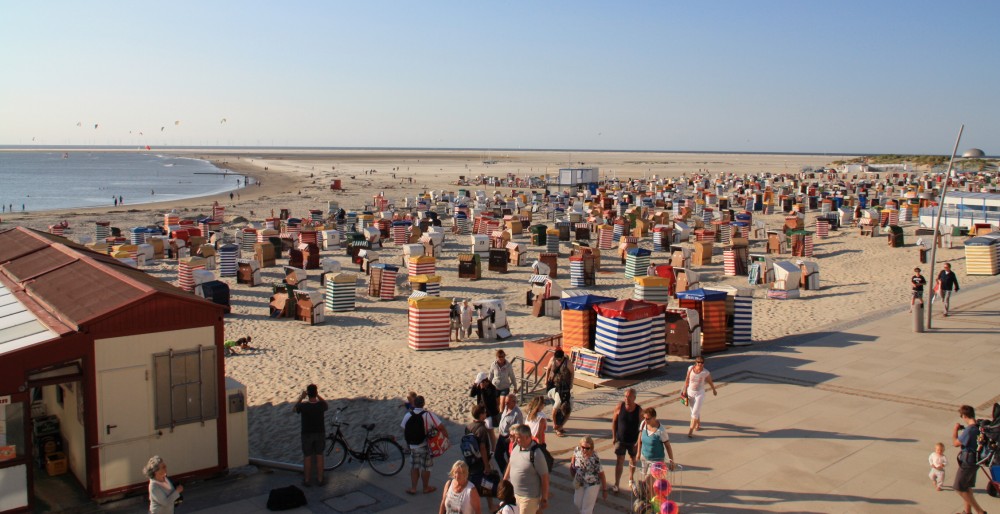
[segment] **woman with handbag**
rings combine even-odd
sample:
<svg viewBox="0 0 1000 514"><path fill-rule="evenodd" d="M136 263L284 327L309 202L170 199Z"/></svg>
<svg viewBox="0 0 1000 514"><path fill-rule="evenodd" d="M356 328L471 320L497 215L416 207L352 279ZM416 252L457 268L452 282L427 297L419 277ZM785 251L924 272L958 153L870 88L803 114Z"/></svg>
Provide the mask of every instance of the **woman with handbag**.
<svg viewBox="0 0 1000 514"><path fill-rule="evenodd" d="M682 398L687 398L687 404L691 412L691 420L688 435L689 439L694 437L694 431L701 429L701 410L705 395L705 385L707 384L711 387L713 394L717 396L717 391L709 371L705 369L704 358L701 356L696 357L695 364L688 368L684 386L681 392Z"/></svg>

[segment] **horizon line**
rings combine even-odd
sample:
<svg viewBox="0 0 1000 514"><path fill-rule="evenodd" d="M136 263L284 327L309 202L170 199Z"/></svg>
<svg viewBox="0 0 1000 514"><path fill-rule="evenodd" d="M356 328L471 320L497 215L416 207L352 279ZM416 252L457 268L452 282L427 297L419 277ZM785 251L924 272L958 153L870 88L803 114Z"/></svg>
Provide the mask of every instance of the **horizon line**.
<svg viewBox="0 0 1000 514"><path fill-rule="evenodd" d="M668 153L691 154L717 154L734 155L738 154L765 155L827 156L836 157L866 157L886 155L915 156L929 155L933 156L946 155L932 153L922 154L912 153L828 152L758 151L718 150L680 150L620 149L547 148L468 147L409 147L379 146L283 146L279 145L265 146L219 145L177 145L152 147L148 149L131 145L20 145L0 144L0 150L34 150L88 149L97 150L132 150L146 152L180 150L253 150L257 151L272 150L376 150L399 151L468 151L491 152L551 152L606 153ZM994 156L985 156L985 159L997 158Z"/></svg>

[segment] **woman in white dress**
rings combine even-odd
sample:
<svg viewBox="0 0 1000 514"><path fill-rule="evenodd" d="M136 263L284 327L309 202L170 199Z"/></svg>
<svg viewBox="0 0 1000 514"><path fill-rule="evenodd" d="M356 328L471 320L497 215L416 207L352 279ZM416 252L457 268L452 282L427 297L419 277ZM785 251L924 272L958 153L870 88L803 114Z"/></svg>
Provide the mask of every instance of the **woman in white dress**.
<svg viewBox="0 0 1000 514"><path fill-rule="evenodd" d="M695 430L700 430L701 411L705 395L705 388L706 384L710 386L714 395L717 395L717 391L709 371L705 369L704 358L699 355L694 362L696 363L688 368L682 395L688 397L688 405L691 411L691 417L688 437L693 439Z"/></svg>

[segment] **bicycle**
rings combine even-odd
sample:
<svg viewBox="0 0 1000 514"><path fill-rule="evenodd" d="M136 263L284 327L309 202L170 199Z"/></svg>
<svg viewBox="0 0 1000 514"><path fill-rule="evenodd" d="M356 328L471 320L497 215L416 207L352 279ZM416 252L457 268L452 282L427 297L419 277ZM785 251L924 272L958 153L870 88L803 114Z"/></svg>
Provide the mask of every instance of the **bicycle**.
<svg viewBox="0 0 1000 514"><path fill-rule="evenodd" d="M374 427L375 423L360 425L366 432L362 450L358 451L353 449L341 430L342 426L347 427L350 423L340 422L340 414L345 408L335 409L335 416L331 426L336 429L333 434L327 436L328 443L325 453L324 470L332 470L343 464L349 457L360 462L366 461L374 471L384 476L392 476L403 470L405 457L402 447L395 440L394 436L382 435L376 435L374 439L369 436Z"/></svg>

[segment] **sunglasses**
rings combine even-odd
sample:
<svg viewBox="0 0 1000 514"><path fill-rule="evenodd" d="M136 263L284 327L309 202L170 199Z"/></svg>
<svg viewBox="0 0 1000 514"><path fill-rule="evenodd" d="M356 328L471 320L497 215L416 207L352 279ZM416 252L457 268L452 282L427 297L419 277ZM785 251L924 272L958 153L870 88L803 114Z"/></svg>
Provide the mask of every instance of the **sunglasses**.
<svg viewBox="0 0 1000 514"><path fill-rule="evenodd" d="M583 450L592 450L593 448L593 446L584 446L582 445L579 447Z"/></svg>

